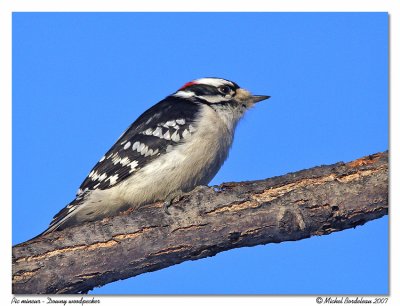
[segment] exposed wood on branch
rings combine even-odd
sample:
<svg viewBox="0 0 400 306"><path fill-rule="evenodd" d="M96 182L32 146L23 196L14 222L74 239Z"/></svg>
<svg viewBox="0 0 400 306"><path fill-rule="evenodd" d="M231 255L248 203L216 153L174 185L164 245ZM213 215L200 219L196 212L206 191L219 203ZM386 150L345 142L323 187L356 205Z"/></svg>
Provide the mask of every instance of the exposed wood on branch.
<svg viewBox="0 0 400 306"><path fill-rule="evenodd" d="M170 215L165 213L160 202L104 220L88 223L31 240L13 247L13 293L49 293L74 293L83 292L113 281L164 268L188 260L193 260L213 255L225 250L246 246L297 240L351 228L388 214L388 152L371 155L351 162L318 167L264 180L222 184L217 188L199 187L169 208Z"/></svg>

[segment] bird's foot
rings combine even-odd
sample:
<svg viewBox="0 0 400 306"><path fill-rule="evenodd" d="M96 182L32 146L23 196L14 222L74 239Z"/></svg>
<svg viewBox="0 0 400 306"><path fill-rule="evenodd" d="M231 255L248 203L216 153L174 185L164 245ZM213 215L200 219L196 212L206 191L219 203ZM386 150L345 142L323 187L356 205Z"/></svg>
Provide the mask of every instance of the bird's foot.
<svg viewBox="0 0 400 306"><path fill-rule="evenodd" d="M177 192L173 194L169 196L168 196L163 205L163 209L166 214L170 215L170 213L168 210L169 207L174 203L178 202L183 198L184 194L183 192Z"/></svg>

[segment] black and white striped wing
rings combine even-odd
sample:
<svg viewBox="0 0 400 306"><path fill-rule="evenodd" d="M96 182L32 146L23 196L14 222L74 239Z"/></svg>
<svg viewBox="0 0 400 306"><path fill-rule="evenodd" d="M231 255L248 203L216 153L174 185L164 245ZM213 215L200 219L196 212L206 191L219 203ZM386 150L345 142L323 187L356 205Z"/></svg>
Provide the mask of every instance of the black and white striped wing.
<svg viewBox="0 0 400 306"><path fill-rule="evenodd" d="M78 206L84 202L85 195L91 191L97 189L105 190L118 184L135 174L142 168L150 163L155 159L171 150L175 146L179 144L182 140L195 132L195 121L198 115L200 108L196 103L176 97L170 96L155 105L142 114L123 134L111 148L100 160L94 167L79 188L76 199L54 216L49 228L45 233L58 227Z"/></svg>
<svg viewBox="0 0 400 306"><path fill-rule="evenodd" d="M89 190L100 189L107 189L123 181L129 177L161 155L170 151L173 147L181 142L187 136L195 131L195 120L199 110L199 106L197 104L173 97L168 97L151 108L141 115L124 133L111 148L94 167L88 176L83 182L78 191L77 196Z"/></svg>

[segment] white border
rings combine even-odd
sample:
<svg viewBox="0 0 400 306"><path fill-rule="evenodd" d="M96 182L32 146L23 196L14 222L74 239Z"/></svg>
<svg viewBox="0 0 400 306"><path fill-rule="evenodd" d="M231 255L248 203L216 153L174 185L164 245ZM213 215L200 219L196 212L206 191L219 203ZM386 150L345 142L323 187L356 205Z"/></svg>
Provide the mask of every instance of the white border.
<svg viewBox="0 0 400 306"><path fill-rule="evenodd" d="M258 0L250 0L242 1L238 0L222 1L209 0L195 1L173 0L168 1L162 0L150 0L146 1L134 0L61 0L57 1L51 0L5 0L3 5L11 11L27 11L31 12L44 11L66 11L70 12L79 11L109 12L132 11L227 11L231 12L238 11L250 11L291 12L334 11L338 12L345 11L390 11L396 7L392 0L363 0L362 2L355 0L338 0L334 1L330 0L287 0L283 1L269 0L260 1Z"/></svg>
<svg viewBox="0 0 400 306"><path fill-rule="evenodd" d="M325 11L340 12L358 11L371 12L390 12L390 84L395 85L390 87L390 148L391 186L400 186L398 154L400 146L400 138L395 136L399 130L399 88L400 84L399 73L400 64L398 58L400 33L399 14L400 7L398 1L392 0L316 0L312 1L300 0L248 0L244 1L232 0L171 1L163 0L57 0L0 0L0 133L1 145L0 152L1 168L0 175L1 213L0 228L1 238L1 255L4 262L0 266L1 277L0 282L1 300L11 302L12 297L11 290L11 159L11 53L12 44L11 30L12 12L47 12L52 11L79 12L166 11L257 11L282 12L321 12ZM166 305L204 304L205 302L248 303L256 305L291 303L298 305L316 305L314 296L292 297L200 297L195 299L188 297L172 297L164 298L160 301L161 297L122 297L102 296L100 305L130 305L135 304L142 305L152 302L161 302ZM390 297L387 305L394 305L400 302L400 289L398 279L400 270L398 240L393 239L399 232L399 222L390 221L391 238L390 289ZM391 219L398 220L400 202L399 193L392 187L390 193L390 211Z"/></svg>

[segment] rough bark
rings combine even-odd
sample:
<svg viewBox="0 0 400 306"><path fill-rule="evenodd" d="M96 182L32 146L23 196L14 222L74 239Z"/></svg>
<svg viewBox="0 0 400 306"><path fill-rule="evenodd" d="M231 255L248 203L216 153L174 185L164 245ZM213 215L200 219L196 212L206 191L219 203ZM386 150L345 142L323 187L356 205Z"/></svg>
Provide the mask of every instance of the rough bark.
<svg viewBox="0 0 400 306"><path fill-rule="evenodd" d="M388 214L388 155L385 151L350 162L318 167L264 180L234 183L225 183L216 187L199 187L169 208L170 215L165 213L160 202L145 206L133 212L128 212L105 220L87 223L28 241L13 247L13 272L12 281L14 294L65 293L85 292L94 287L147 272L158 270L188 260L194 260L214 255L225 250L241 247L303 239L315 235L322 235L354 227Z"/></svg>

